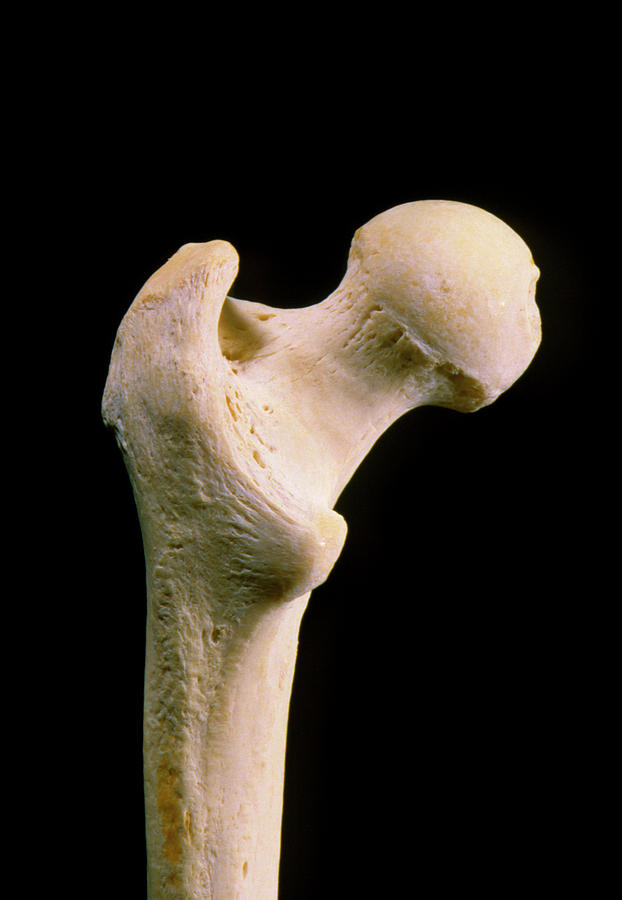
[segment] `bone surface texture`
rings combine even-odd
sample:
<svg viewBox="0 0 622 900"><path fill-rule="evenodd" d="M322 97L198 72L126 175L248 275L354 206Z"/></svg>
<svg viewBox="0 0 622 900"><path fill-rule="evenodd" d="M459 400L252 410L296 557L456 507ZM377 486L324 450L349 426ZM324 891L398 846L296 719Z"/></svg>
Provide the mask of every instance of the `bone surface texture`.
<svg viewBox="0 0 622 900"><path fill-rule="evenodd" d="M114 429L132 481L144 542L147 577L147 630L144 723L144 760L149 896L152 900L274 900L277 896L286 729L299 626L311 590L326 579L343 546L347 524L332 508L348 480L381 433L407 410L429 403L467 412L492 403L526 369L540 342L540 319L534 297L538 270L524 241L498 218L474 206L432 200L402 204L375 217L355 233L343 282L324 301L303 309L278 309L228 296L239 266L235 248L223 239L184 246L146 282L120 325L113 351L103 404L104 421Z"/></svg>

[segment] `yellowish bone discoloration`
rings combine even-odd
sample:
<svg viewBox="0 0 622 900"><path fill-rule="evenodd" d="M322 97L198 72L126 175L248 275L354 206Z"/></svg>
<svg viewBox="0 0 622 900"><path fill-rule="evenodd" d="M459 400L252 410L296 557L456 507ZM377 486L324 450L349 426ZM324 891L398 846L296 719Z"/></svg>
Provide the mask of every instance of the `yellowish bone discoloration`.
<svg viewBox="0 0 622 900"><path fill-rule="evenodd" d="M157 774L157 800L163 839L163 854L167 862L174 868L178 866L182 858L182 851L181 836L183 828L181 801L178 790L180 778L178 770L171 765L169 757L165 755L158 767Z"/></svg>

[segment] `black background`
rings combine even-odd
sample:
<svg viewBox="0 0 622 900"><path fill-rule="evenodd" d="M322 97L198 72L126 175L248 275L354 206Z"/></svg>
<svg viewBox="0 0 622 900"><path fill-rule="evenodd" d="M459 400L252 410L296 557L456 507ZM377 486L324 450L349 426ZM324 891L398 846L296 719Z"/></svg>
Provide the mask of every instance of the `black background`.
<svg viewBox="0 0 622 900"><path fill-rule="evenodd" d="M492 406L471 416L427 407L405 416L382 437L336 504L350 526L346 546L327 583L314 591L303 623L290 718L282 851L280 899L433 896L469 889L492 898L573 884L594 890L608 842L598 826L607 729L609 591L604 588L600 509L611 488L603 420L593 402L605 394L599 365L613 300L599 283L610 180L608 107L597 101L605 74L576 47L594 46L594 34L577 22L554 36L527 22L458 21L409 23L387 8L368 19L360 10L344 27L318 13L193 20L174 15L132 29L108 21L103 46L95 41L99 23L91 22L45 92L40 127L47 143L37 172L51 199L38 210L57 243L58 301L48 313L56 350L54 379L62 379L63 404L50 401L50 431L58 468L48 488L52 543L63 545L63 600L49 622L66 640L50 668L63 686L41 701L51 762L45 780L57 781L61 838L71 828L70 864L77 896L146 897L141 759L141 728L145 606L142 546L130 488L114 439L101 425L99 407L116 328L145 279L185 242L223 238L234 244L242 260L233 295L284 307L306 305L324 298L340 282L354 229L395 204L427 198L456 199L483 207L509 223L527 242L542 273L536 294L543 320L543 344L525 376Z"/></svg>

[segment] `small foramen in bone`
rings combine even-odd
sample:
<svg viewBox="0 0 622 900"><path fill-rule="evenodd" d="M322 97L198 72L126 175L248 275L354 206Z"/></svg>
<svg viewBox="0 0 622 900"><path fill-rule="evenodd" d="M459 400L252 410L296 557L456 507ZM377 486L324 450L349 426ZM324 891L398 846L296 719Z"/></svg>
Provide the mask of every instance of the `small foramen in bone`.
<svg viewBox="0 0 622 900"><path fill-rule="evenodd" d="M115 431L132 483L144 540L148 598L144 722L144 757L149 897L153 900L277 900L287 717L300 623L311 590L326 579L344 544L347 524L333 508L346 483L382 432L409 409L432 404L470 413L495 401L527 368L540 342L540 318L534 297L538 271L524 241L501 220L477 207L455 202L430 200L403 204L378 215L355 233L343 281L326 300L304 309L278 309L228 296L239 266L235 248L223 240L184 245L144 286L119 326L103 401L104 421Z"/></svg>

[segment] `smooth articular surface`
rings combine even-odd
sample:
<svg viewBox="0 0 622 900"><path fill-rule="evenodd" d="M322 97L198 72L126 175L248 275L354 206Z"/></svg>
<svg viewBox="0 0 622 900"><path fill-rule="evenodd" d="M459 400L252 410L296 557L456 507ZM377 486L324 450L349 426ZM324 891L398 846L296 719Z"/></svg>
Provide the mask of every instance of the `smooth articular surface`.
<svg viewBox="0 0 622 900"><path fill-rule="evenodd" d="M492 402L526 369L540 341L540 320L534 298L538 271L524 242L500 220L479 208L449 201L423 201L401 205L377 216L356 232L343 282L325 301L304 309L278 309L228 296L239 266L235 249L224 241L185 245L145 284L122 322L113 352L103 405L104 420L114 429L132 481L144 539L148 589L148 613L144 743L150 898L199 898L273 900L277 895L285 736L299 625L311 590L327 577L344 544L347 525L332 507L346 483L380 434L405 411L427 403L470 412Z"/></svg>

